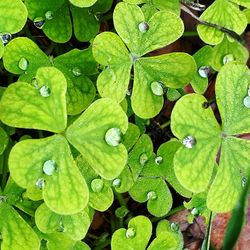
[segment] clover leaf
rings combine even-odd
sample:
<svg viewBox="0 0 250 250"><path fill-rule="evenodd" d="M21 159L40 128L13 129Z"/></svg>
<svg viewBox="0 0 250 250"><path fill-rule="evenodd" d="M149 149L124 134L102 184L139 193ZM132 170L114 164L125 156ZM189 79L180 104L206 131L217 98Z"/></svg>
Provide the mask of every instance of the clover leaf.
<svg viewBox="0 0 250 250"><path fill-rule="evenodd" d="M129 249L134 250L145 250L152 233L152 225L150 221L147 217L143 216L137 216L130 220L128 224L128 229L123 228L119 229L114 233L112 237L111 244L112 250L125 250Z"/></svg>
<svg viewBox="0 0 250 250"><path fill-rule="evenodd" d="M186 95L179 100L173 110L171 127L174 134L183 142L183 146L178 150L174 158L174 164L176 176L184 187L195 193L202 192L206 190L212 177L213 169L218 151L221 146L221 150L218 171L212 184L208 192L207 203L208 208L213 211L220 212L228 211L234 207L242 188L242 178L248 170L247 158L250 148L250 142L236 137L240 134L249 133L249 109L247 104L249 83L249 69L244 65L232 62L224 66L219 73L216 84L216 98L222 122L221 128L216 120L211 109L204 106L205 98L197 94ZM190 117L192 111L192 120Z"/></svg>
<svg viewBox="0 0 250 250"><path fill-rule="evenodd" d="M97 73L96 63L93 58L91 50L89 49L82 50L74 49L69 52L55 58L51 63L47 55L31 40L27 38L20 37L11 41L6 47L3 59L4 65L9 72L20 75L19 80L27 82L31 82L33 81L37 71L40 67L51 66L51 64L60 70L66 78L67 82L67 110L68 114L73 115L78 114L84 110L91 102L95 95L95 88L92 82L86 75L92 75ZM33 57L35 53L37 57Z"/></svg>
<svg viewBox="0 0 250 250"><path fill-rule="evenodd" d="M158 11L146 22L143 12L138 6L125 3L119 3L116 7L114 13L114 22L115 28L119 36L110 32L103 32L94 39L93 46L93 53L94 57L101 65L105 66L97 81L97 87L101 96L113 98L118 102L122 101L126 94L129 82L131 69L134 65L134 84L131 98L133 111L141 118L149 118L158 114L163 104L164 85L174 88L179 88L185 86L192 78L195 73L196 67L195 63L192 57L184 53L175 53L153 57L140 57L153 50L158 49L171 43L178 39L183 34L183 24L180 18L173 13L165 11ZM170 25L162 25L165 22ZM171 30L174 26L175 31ZM144 103L143 107L140 103Z"/></svg>
<svg viewBox="0 0 250 250"><path fill-rule="evenodd" d="M87 186L72 157L69 146L65 138L60 135L55 135L42 139L34 139L21 141L14 146L10 154L9 161L9 166L11 175L15 182L23 188L27 188L31 185L41 189L45 203L53 212L60 214L73 214L82 211L87 204L89 195ZM60 147L60 151L56 150Z"/></svg>
<svg viewBox="0 0 250 250"><path fill-rule="evenodd" d="M126 115L120 106L112 100L107 98L102 98L91 104L88 108L73 124L69 126L66 132L66 136L69 142L81 153L83 157L96 172L102 177L110 180L118 176L123 169L127 161L127 151L124 145L120 142L122 135L126 132L128 125L128 120Z"/></svg>
<svg viewBox="0 0 250 250"><path fill-rule="evenodd" d="M217 0L205 10L201 16L200 16L202 20L215 24L219 25L235 32L240 35L243 33L247 25L247 21L246 17L242 11L240 10L238 6L231 2L227 0ZM220 30L206 25L200 24L197 28L198 33L201 39L206 43L213 45L219 44L224 38L225 34Z"/></svg>

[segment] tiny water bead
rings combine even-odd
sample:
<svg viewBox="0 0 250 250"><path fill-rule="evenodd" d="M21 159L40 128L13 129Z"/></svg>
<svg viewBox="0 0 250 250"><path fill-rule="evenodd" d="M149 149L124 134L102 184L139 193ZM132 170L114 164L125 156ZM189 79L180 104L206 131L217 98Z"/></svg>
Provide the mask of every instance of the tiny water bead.
<svg viewBox="0 0 250 250"><path fill-rule="evenodd" d="M198 216L199 215L199 211L198 208L194 207L191 211L191 214L194 216Z"/></svg>
<svg viewBox="0 0 250 250"><path fill-rule="evenodd" d="M170 224L170 227L172 231L177 232L179 231L179 225L178 224L173 222L173 223Z"/></svg>
<svg viewBox="0 0 250 250"><path fill-rule="evenodd" d="M144 166L147 161L148 161L148 157L146 153L142 153L140 156L139 160L141 165Z"/></svg>
<svg viewBox="0 0 250 250"><path fill-rule="evenodd" d="M1 40L4 45L5 45L12 39L12 35L9 33L3 33L5 34L1 34L0 37Z"/></svg>
<svg viewBox="0 0 250 250"><path fill-rule="evenodd" d="M101 191L103 189L104 183L102 179L97 179L97 178L93 180L92 180L91 184L91 188L93 192L97 193Z"/></svg>
<svg viewBox="0 0 250 250"><path fill-rule="evenodd" d="M157 199L157 196L155 192L153 191L149 191L147 194L147 200L153 200Z"/></svg>
<svg viewBox="0 0 250 250"><path fill-rule="evenodd" d="M234 56L231 54L227 54L229 55L225 55L223 58L223 63L224 65L230 62L234 61Z"/></svg>
<svg viewBox="0 0 250 250"><path fill-rule="evenodd" d="M155 163L158 165L162 163L163 159L161 156L157 156L155 159Z"/></svg>
<svg viewBox="0 0 250 250"><path fill-rule="evenodd" d="M44 97L49 97L51 93L50 88L47 86L42 86L39 91L41 96Z"/></svg>
<svg viewBox="0 0 250 250"><path fill-rule="evenodd" d="M151 83L151 91L152 91L154 95L161 96L164 94L164 89L161 82L157 81L155 81Z"/></svg>
<svg viewBox="0 0 250 250"><path fill-rule="evenodd" d="M244 175L242 178L242 187L244 188L245 187L247 182L247 179Z"/></svg>
<svg viewBox="0 0 250 250"><path fill-rule="evenodd" d="M26 71L29 65L29 63L27 59L23 57L19 60L18 65L18 66L21 70Z"/></svg>
<svg viewBox="0 0 250 250"><path fill-rule="evenodd" d="M135 229L131 227L132 228L128 228L126 232L126 238L134 238L136 234L136 233Z"/></svg>
<svg viewBox="0 0 250 250"><path fill-rule="evenodd" d="M51 175L55 172L56 168L56 162L53 160L48 160L44 162L43 167L43 172L47 175Z"/></svg>
<svg viewBox="0 0 250 250"><path fill-rule="evenodd" d="M198 72L200 76L200 77L205 78L207 78L209 75L211 71L211 67L209 66L201 66L198 70Z"/></svg>
<svg viewBox="0 0 250 250"><path fill-rule="evenodd" d="M121 186L121 179L117 178L115 179L114 179L112 183L113 187L118 188Z"/></svg>
<svg viewBox="0 0 250 250"><path fill-rule="evenodd" d="M38 18L35 18L33 22L36 28L41 29L42 29L45 23L45 22L44 18L40 17L36 17Z"/></svg>
<svg viewBox="0 0 250 250"><path fill-rule="evenodd" d="M78 67L74 67L72 70L73 75L77 77L81 76L82 74L82 72L80 68Z"/></svg>
<svg viewBox="0 0 250 250"><path fill-rule="evenodd" d="M121 136L121 132L119 128L111 128L106 132L105 136L105 140L108 145L113 146L114 146L114 147L119 145L120 144Z"/></svg>
<svg viewBox="0 0 250 250"><path fill-rule="evenodd" d="M43 178L39 178L36 180L36 184L35 184L38 189L43 189L45 185L45 180Z"/></svg>
<svg viewBox="0 0 250 250"><path fill-rule="evenodd" d="M65 229L64 224L62 220L62 218L59 223L57 231L60 232L65 232Z"/></svg>
<svg viewBox="0 0 250 250"><path fill-rule="evenodd" d="M190 136L188 136L185 138L184 138L182 143L185 147L190 149L193 148L193 147L196 143L196 139L192 136L188 135Z"/></svg>
<svg viewBox="0 0 250 250"><path fill-rule="evenodd" d="M7 201L7 197L5 196L0 195L0 203L5 202Z"/></svg>
<svg viewBox="0 0 250 250"><path fill-rule="evenodd" d="M246 96L243 101L243 103L246 108L250 108L250 96Z"/></svg>
<svg viewBox="0 0 250 250"><path fill-rule="evenodd" d="M141 22L138 27L140 32L145 33L149 30L149 26L147 22Z"/></svg>
<svg viewBox="0 0 250 250"><path fill-rule="evenodd" d="M51 11L47 11L45 14L45 18L48 20L54 19L53 18L53 14L55 14Z"/></svg>
<svg viewBox="0 0 250 250"><path fill-rule="evenodd" d="M37 80L35 79L36 78L32 79L32 84L36 90L37 88L38 90L39 86Z"/></svg>

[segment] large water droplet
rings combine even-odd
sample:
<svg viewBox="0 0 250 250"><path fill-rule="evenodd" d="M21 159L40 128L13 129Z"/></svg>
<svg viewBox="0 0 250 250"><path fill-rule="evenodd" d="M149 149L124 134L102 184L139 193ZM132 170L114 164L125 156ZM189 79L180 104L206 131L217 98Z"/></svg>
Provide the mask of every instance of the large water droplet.
<svg viewBox="0 0 250 250"><path fill-rule="evenodd" d="M82 72L80 68L79 67L75 67L72 69L72 74L73 72L74 76L78 77L82 75Z"/></svg>
<svg viewBox="0 0 250 250"><path fill-rule="evenodd" d="M144 166L147 161L148 161L148 157L146 153L142 153L140 156L139 161L142 166Z"/></svg>
<svg viewBox="0 0 250 250"><path fill-rule="evenodd" d="M43 167L43 172L47 175L52 175L56 169L56 162L53 160L48 160L44 162Z"/></svg>
<svg viewBox="0 0 250 250"><path fill-rule="evenodd" d="M223 63L224 65L230 62L234 61L234 56L231 54L227 54L229 55L225 55L223 58Z"/></svg>
<svg viewBox="0 0 250 250"><path fill-rule="evenodd" d="M92 191L97 193L101 191L103 189L104 183L102 179L94 179L93 181L92 179L91 186Z"/></svg>
<svg viewBox="0 0 250 250"><path fill-rule="evenodd" d="M201 66L198 70L199 75L203 78L207 78L209 75L211 71L211 67L209 66Z"/></svg>
<svg viewBox="0 0 250 250"><path fill-rule="evenodd" d="M37 188L42 189L43 189L45 185L45 180L43 178L39 178L36 180L36 184L35 184Z"/></svg>
<svg viewBox="0 0 250 250"><path fill-rule="evenodd" d="M138 27L140 31L140 32L144 33L148 31L149 30L149 26L148 23L144 22L141 22Z"/></svg>
<svg viewBox="0 0 250 250"><path fill-rule="evenodd" d="M45 13L45 17L48 21L49 20L53 19L53 13L54 15L53 11L48 11Z"/></svg>
<svg viewBox="0 0 250 250"><path fill-rule="evenodd" d="M191 211L191 214L194 216L198 216L199 215L199 211L198 208L194 207Z"/></svg>
<svg viewBox="0 0 250 250"><path fill-rule="evenodd" d="M182 143L186 148L190 148L191 149L196 143L196 139L192 136L186 136L188 137L184 138Z"/></svg>
<svg viewBox="0 0 250 250"><path fill-rule="evenodd" d="M12 39L12 35L9 33L5 33L0 35L0 39L1 39L3 44L5 45L6 44Z"/></svg>
<svg viewBox="0 0 250 250"><path fill-rule="evenodd" d="M117 178L115 179L114 179L112 183L113 187L118 188L121 186L121 179Z"/></svg>
<svg viewBox="0 0 250 250"><path fill-rule="evenodd" d="M155 81L151 83L151 89L153 93L154 94L158 96L162 96L164 93L164 89L161 82L157 81Z"/></svg>
<svg viewBox="0 0 250 250"><path fill-rule="evenodd" d="M44 97L49 97L51 92L49 87L47 86L42 86L39 91L41 96Z"/></svg>
<svg viewBox="0 0 250 250"><path fill-rule="evenodd" d="M179 231L179 225L178 224L173 222L173 223L170 224L170 227L172 231L177 232Z"/></svg>
<svg viewBox="0 0 250 250"><path fill-rule="evenodd" d="M246 108L250 108L250 96L246 96L243 101L243 103Z"/></svg>
<svg viewBox="0 0 250 250"><path fill-rule="evenodd" d="M128 228L126 232L126 238L134 238L136 234L136 232L134 228Z"/></svg>
<svg viewBox="0 0 250 250"><path fill-rule="evenodd" d="M35 18L33 22L36 28L41 29L42 29L45 23L45 21L42 17L38 17L36 18Z"/></svg>
<svg viewBox="0 0 250 250"><path fill-rule="evenodd" d="M18 66L21 70L26 71L29 65L29 63L27 59L23 57L19 60L18 65Z"/></svg>
<svg viewBox="0 0 250 250"><path fill-rule="evenodd" d="M113 146L114 146L114 147L119 145L121 138L121 132L119 128L112 128L108 130L105 135L105 140L108 145Z"/></svg>
<svg viewBox="0 0 250 250"><path fill-rule="evenodd" d="M157 156L155 159L155 163L158 165L162 163L163 159L161 156Z"/></svg>
<svg viewBox="0 0 250 250"><path fill-rule="evenodd" d="M151 191L147 193L147 200L153 200L157 199L157 196L155 192L153 191Z"/></svg>

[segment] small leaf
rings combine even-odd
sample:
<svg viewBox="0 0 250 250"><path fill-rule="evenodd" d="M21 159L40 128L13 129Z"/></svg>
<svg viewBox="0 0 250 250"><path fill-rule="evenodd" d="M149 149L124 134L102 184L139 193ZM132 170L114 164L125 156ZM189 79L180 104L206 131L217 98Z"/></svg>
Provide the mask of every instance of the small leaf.
<svg viewBox="0 0 250 250"><path fill-rule="evenodd" d="M114 11L114 22L115 28L117 32L124 42L128 47L132 54L139 56L144 55L149 52L160 48L169 44L177 40L182 34L184 30L183 24L179 16L175 15L174 13L162 11L156 12L146 24L145 18L143 13L139 7L135 5L131 5L126 3L119 3L116 7ZM147 25L148 29L144 32L141 32L139 26L143 23ZM164 25L167 23L169 25Z"/></svg>
<svg viewBox="0 0 250 250"><path fill-rule="evenodd" d="M247 25L247 21L246 17L243 12L239 10L239 7L227 0L217 0L205 10L201 16L200 16L202 20L215 24L219 25L235 32L240 35L243 33ZM219 44L223 40L224 36L223 31L204 25L198 25L197 30L200 37L204 42L213 45Z"/></svg>
<svg viewBox="0 0 250 250"><path fill-rule="evenodd" d="M145 250L152 233L152 226L150 221L147 217L143 216L137 216L130 220L128 225L128 230L124 228L116 230L112 237L111 244L112 250ZM129 230L134 232L134 235L128 233L128 231Z"/></svg>
<svg viewBox="0 0 250 250"><path fill-rule="evenodd" d="M250 8L250 4L248 0L231 0L231 2L233 2L239 5L243 6L247 8Z"/></svg>
<svg viewBox="0 0 250 250"><path fill-rule="evenodd" d="M104 98L96 101L88 107L88 109L67 129L66 136L70 143L81 153L83 157L100 176L106 179L113 179L119 175L125 166L127 159L127 151L124 145L120 144L116 146L109 145L105 140L105 136L108 130L112 128L118 128L122 134L125 134L128 126L127 116L119 105L110 99Z"/></svg>
<svg viewBox="0 0 250 250"><path fill-rule="evenodd" d="M51 67L45 67L38 70L35 79L37 86L33 86L30 84L23 82L17 82L8 86L1 99L0 105L1 113L1 121L10 126L25 128L46 130L48 131L61 133L66 127L67 119L65 95L66 93L67 83L63 74L55 68Z"/></svg>
<svg viewBox="0 0 250 250"><path fill-rule="evenodd" d="M35 217L36 224L40 231L47 234L52 233L61 232L69 237L74 240L81 240L86 234L90 225L90 219L88 215L85 211L83 211L79 213L71 215L60 215L53 212L43 203L40 207L36 210Z"/></svg>
<svg viewBox="0 0 250 250"><path fill-rule="evenodd" d="M140 134L140 130L139 130L138 126L134 125L136 124L130 123L128 125L128 129L126 133L123 138L123 143L127 149L128 151L132 148L139 138Z"/></svg>
<svg viewBox="0 0 250 250"><path fill-rule="evenodd" d="M25 140L18 143L14 146L10 154L9 161L9 166L11 175L15 182L23 188L27 188L32 182L34 186L36 185L41 188L43 192L43 197L47 206L56 213L65 215L77 213L83 210L88 201L88 188L72 157L69 146L65 138L60 135L56 135L43 139ZM55 169L52 175L47 175L43 172L44 163L49 160L53 160L55 163ZM43 180L40 186L38 184L38 180Z"/></svg>
<svg viewBox="0 0 250 250"><path fill-rule="evenodd" d="M82 8L85 7L85 8L88 7L92 6L97 0L70 0L70 2L74 5Z"/></svg>

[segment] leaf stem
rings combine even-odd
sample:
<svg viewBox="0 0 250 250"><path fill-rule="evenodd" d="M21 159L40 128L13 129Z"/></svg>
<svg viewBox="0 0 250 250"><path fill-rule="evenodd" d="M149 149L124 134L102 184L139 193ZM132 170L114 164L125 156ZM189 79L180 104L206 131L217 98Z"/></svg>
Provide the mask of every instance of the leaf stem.
<svg viewBox="0 0 250 250"><path fill-rule="evenodd" d="M114 193L121 207L122 206L124 207L127 208L126 202L123 197L123 195L114 190Z"/></svg>
<svg viewBox="0 0 250 250"><path fill-rule="evenodd" d="M163 129L169 126L171 122L170 120L165 123L161 125L160 126L161 129Z"/></svg>

